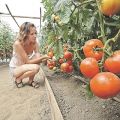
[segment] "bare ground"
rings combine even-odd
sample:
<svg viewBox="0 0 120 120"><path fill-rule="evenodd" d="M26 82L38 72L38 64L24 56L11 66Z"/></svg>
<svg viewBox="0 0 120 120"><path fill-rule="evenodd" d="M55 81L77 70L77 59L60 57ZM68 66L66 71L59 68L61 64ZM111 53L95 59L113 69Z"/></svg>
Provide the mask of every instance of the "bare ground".
<svg viewBox="0 0 120 120"><path fill-rule="evenodd" d="M51 120L51 113L49 104L47 94L45 87L41 85L40 88L36 89L30 86L25 85L24 87L20 88L15 87L12 80L10 80L9 75L9 71L8 67L5 66L3 67L0 66L0 120Z"/></svg>
<svg viewBox="0 0 120 120"><path fill-rule="evenodd" d="M91 97L88 94L84 86L80 81L72 76L67 76L67 77L63 74L59 73L55 74L54 71L48 69L47 67L43 66L44 71L49 81L54 93L61 111L65 120L120 120L120 103L115 101L111 99L101 99L95 96ZM120 94L116 97L120 98Z"/></svg>

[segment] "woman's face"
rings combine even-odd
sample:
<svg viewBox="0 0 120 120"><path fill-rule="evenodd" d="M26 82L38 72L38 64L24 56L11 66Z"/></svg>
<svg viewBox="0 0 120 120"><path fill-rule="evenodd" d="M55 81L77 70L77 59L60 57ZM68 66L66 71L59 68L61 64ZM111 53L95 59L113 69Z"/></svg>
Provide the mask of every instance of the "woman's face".
<svg viewBox="0 0 120 120"><path fill-rule="evenodd" d="M28 36L28 41L29 43L33 43L34 44L36 42L37 32L35 27L31 27L30 30L30 32Z"/></svg>

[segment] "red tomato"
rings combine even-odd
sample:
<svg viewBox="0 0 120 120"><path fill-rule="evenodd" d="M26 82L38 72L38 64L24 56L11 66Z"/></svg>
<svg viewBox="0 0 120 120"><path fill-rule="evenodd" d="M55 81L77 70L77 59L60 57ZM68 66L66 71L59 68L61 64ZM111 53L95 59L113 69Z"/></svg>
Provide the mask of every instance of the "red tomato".
<svg viewBox="0 0 120 120"><path fill-rule="evenodd" d="M95 58L85 58L80 64L80 70L82 74L86 77L91 78L97 74L98 72L99 74L99 67L97 62Z"/></svg>
<svg viewBox="0 0 120 120"><path fill-rule="evenodd" d="M120 10L120 0L102 0L100 8L101 8L101 11L104 15L111 16L119 12Z"/></svg>
<svg viewBox="0 0 120 120"><path fill-rule="evenodd" d="M92 40L88 40L83 47L83 51L85 56L88 57L92 57L96 59L96 60L100 60L101 59L103 55L103 51L97 51L94 49L99 48L103 48L104 45L103 44L101 41L102 40L94 39L90 39Z"/></svg>
<svg viewBox="0 0 120 120"><path fill-rule="evenodd" d="M65 59L61 58L58 60L61 65L64 61L64 60Z"/></svg>
<svg viewBox="0 0 120 120"><path fill-rule="evenodd" d="M54 66L55 68L56 62L54 61L49 61L48 59L47 64L47 65L49 69L53 69Z"/></svg>
<svg viewBox="0 0 120 120"><path fill-rule="evenodd" d="M119 77L114 74L110 72L103 72L99 73L93 77L90 81L90 85L91 91L94 92L92 93L98 97L105 99L116 96L120 91L120 81Z"/></svg>
<svg viewBox="0 0 120 120"><path fill-rule="evenodd" d="M65 52L64 53L64 58L67 60L72 59L73 55L71 52L67 51Z"/></svg>
<svg viewBox="0 0 120 120"><path fill-rule="evenodd" d="M53 69L55 67L53 66L48 66L49 69Z"/></svg>
<svg viewBox="0 0 120 120"><path fill-rule="evenodd" d="M109 72L109 70L107 68L105 62L103 65L103 71Z"/></svg>
<svg viewBox="0 0 120 120"><path fill-rule="evenodd" d="M70 65L72 65L73 61L72 63L72 60L67 60L67 63Z"/></svg>
<svg viewBox="0 0 120 120"><path fill-rule="evenodd" d="M73 67L74 66L70 65L68 71L66 72L71 73L73 71Z"/></svg>
<svg viewBox="0 0 120 120"><path fill-rule="evenodd" d="M109 57L106 59L104 65L107 70L113 73L119 74L120 72L120 55L114 55L116 56Z"/></svg>
<svg viewBox="0 0 120 120"><path fill-rule="evenodd" d="M69 70L69 64L67 63L62 63L60 67L61 71L64 72L68 72Z"/></svg>

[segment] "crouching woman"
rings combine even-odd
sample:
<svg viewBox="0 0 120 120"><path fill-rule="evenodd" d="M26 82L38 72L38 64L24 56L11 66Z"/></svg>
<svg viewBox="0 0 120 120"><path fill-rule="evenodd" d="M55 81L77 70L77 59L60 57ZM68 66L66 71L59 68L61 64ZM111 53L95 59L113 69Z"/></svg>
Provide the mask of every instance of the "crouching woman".
<svg viewBox="0 0 120 120"><path fill-rule="evenodd" d="M36 88L38 87L38 83L34 81L35 74L36 75L39 71L40 67L39 64L43 61L48 59L50 58L46 55L42 55L42 57L39 52L39 47L38 43L36 39L37 37L37 33L36 28L34 24L29 22L24 22L20 27L19 33L18 36L15 41L13 45L13 55L9 64L10 70L15 80L15 83L18 88L23 87L23 83L22 81L23 79L28 77L29 79L28 84Z"/></svg>

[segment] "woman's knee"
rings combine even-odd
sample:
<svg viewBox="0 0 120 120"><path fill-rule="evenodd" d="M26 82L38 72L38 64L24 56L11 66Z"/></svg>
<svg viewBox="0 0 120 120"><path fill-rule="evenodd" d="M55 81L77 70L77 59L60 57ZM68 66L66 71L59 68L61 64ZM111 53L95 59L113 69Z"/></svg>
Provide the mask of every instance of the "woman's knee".
<svg viewBox="0 0 120 120"><path fill-rule="evenodd" d="M13 74L14 77L18 77L23 74L29 71L30 71L36 74L37 73L39 72L40 66L37 64L26 64L24 65L23 65L19 67L14 69Z"/></svg>
<svg viewBox="0 0 120 120"><path fill-rule="evenodd" d="M17 78L18 77L23 74L22 70L15 68L13 71L13 77Z"/></svg>
<svg viewBox="0 0 120 120"><path fill-rule="evenodd" d="M41 67L37 64L35 64L33 69L35 73L38 73L40 68Z"/></svg>

